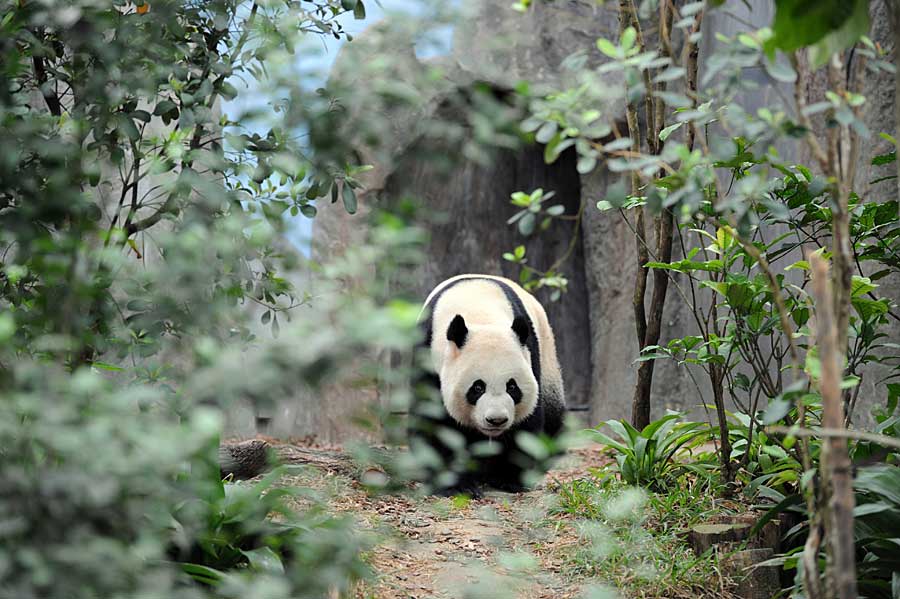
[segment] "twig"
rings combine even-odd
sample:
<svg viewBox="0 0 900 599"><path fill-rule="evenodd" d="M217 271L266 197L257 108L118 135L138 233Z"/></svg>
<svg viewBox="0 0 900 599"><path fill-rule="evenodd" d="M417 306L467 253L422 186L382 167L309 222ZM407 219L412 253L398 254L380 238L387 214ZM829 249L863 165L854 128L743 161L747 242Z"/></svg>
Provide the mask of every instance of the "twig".
<svg viewBox="0 0 900 599"><path fill-rule="evenodd" d="M813 512L810 517L810 530L806 541L802 555L804 584L807 598L812 599L820 599L824 596L821 584L818 566L818 555L821 542L821 527L818 514Z"/></svg>
<svg viewBox="0 0 900 599"><path fill-rule="evenodd" d="M647 322L644 302L646 293L647 273L646 265L649 261L646 245L646 228L643 206L638 206L636 210L635 237L637 256L637 268L632 300L635 318L636 336L639 350L643 349L646 336ZM629 137L631 141L631 150L635 155L640 155L640 128L638 120L637 110L633 102L628 101L626 107L626 119ZM632 23L631 10L633 6L630 0L619 0L619 30L620 36ZM649 423L649 411L642 408L638 411L633 405L632 410L632 424L640 430ZM632 170L630 174L631 184L631 196L637 196L640 188L640 179L637 171Z"/></svg>
<svg viewBox="0 0 900 599"><path fill-rule="evenodd" d="M797 437L816 438L828 438L849 439L872 442L887 447L891 447L900 449L900 441L896 438L871 432L856 430L851 430L844 428L827 428L815 429L792 427L780 425L766 426L767 432L789 435Z"/></svg>
<svg viewBox="0 0 900 599"><path fill-rule="evenodd" d="M808 116L804 113L807 106L805 85L809 82L810 76L805 56L796 51L791 57L792 65L797 74L794 89L794 95L798 120L805 131L804 138L812 153L826 176L833 176L832 165L827 155L815 135L815 131Z"/></svg>

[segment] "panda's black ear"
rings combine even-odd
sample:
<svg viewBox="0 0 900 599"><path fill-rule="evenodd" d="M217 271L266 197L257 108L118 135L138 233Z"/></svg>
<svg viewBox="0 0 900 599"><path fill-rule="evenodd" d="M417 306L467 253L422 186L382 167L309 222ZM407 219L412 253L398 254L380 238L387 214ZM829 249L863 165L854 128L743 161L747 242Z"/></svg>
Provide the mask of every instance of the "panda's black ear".
<svg viewBox="0 0 900 599"><path fill-rule="evenodd" d="M521 344L525 345L531 332L531 327L529 322L524 317L516 316L512 324L512 329L516 334Z"/></svg>
<svg viewBox="0 0 900 599"><path fill-rule="evenodd" d="M447 331L447 339L457 345L457 347L461 349L465 343L468 334L468 330L464 319L461 315L457 314L453 319L450 324Z"/></svg>

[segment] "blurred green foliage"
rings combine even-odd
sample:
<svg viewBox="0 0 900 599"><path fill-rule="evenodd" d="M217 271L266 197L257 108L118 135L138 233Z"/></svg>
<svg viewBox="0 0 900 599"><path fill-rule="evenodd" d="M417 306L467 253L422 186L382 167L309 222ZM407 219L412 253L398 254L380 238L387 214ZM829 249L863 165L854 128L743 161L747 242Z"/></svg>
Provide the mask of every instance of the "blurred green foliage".
<svg viewBox="0 0 900 599"><path fill-rule="evenodd" d="M274 123L265 135L248 129L252 114L234 122L218 113L221 101L236 98L240 78L256 78L261 86L307 37L345 35L335 17L348 10L364 16L363 2L315 1L244 2L227 0L127 2L114 0L64 3L5 2L0 13L0 239L0 479L0 597L315 597L348 592L356 579L369 575L361 553L371 542L350 518L338 518L323 509L320 497L307 497L303 511L288 509L288 490L270 488L276 473L256 485L221 482L217 454L224 409L236 399L270 402L289 396L300 384L314 390L322 381L342 381L353 358L382 348L407 351L416 337L414 306L384 300L369 288L345 289L340 280L415 257L421 231L379 218L356 251L321 267L316 283L317 301L294 287L301 258L277 239L284 212L314 216L316 200L343 186L345 209L354 212L352 187L362 168L336 151L318 153L298 140L303 121L296 113L267 110ZM331 111L334 103L309 101L303 118ZM273 335L261 335L249 305L254 305ZM310 92L297 83L293 99L300 103Z"/></svg>

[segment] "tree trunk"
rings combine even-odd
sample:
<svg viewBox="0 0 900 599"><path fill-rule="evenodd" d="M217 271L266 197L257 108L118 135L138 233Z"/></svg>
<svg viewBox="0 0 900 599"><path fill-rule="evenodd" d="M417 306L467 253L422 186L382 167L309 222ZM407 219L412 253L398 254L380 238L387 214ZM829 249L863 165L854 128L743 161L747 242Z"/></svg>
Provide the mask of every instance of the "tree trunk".
<svg viewBox="0 0 900 599"><path fill-rule="evenodd" d="M842 599L856 598L856 570L853 528L853 510L856 502L853 493L851 469L846 439L836 436L830 436L823 441L820 466L823 492L822 506L827 503L827 513L823 521L825 525L828 557L827 566L827 579L835 597ZM844 427L843 408L841 400L842 356L838 340L837 320L833 312L833 296L825 260L812 253L809 260L812 272L813 295L815 299L816 335L821 371L819 386L823 404L823 414L822 423L824 428L839 430Z"/></svg>

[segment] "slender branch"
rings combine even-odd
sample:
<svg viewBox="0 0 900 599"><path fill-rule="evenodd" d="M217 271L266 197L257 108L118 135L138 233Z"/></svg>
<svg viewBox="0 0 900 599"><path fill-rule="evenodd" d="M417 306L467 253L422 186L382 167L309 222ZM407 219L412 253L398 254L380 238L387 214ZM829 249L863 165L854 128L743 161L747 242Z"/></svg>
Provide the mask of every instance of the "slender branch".
<svg viewBox="0 0 900 599"><path fill-rule="evenodd" d="M691 308L690 312L694 317L699 329L703 330L702 323L697 315L697 303L693 285L694 279L690 272L685 274L691 283L692 299L689 299L677 281L665 268L669 281L675 288L685 303ZM636 229L627 218L623 210L618 210L620 216L634 235L637 235ZM659 261L657 256L645 242L644 247L650 257L655 261Z"/></svg>
<svg viewBox="0 0 900 599"><path fill-rule="evenodd" d="M894 113L895 123L895 132L900 132L900 101L896 101L900 96L900 0L891 0L886 2L890 9L894 42L894 47L893 58L895 69L895 92L894 101L895 109ZM896 183L897 187L897 197L900 197L900 161L896 161L897 177Z"/></svg>
<svg viewBox="0 0 900 599"><path fill-rule="evenodd" d="M171 193L159 209L149 216L139 221L130 223L125 227L126 237L145 230L157 224L165 215L177 213L178 209L177 193ZM229 64L233 65L236 57L240 55L243 48L247 41L260 5L255 1L252 6L241 35L231 52L231 60ZM191 152L202 146L202 139L204 132L204 127L198 123L195 128L190 144L184 166L190 168L193 161ZM215 84L206 102L206 107L212 107L219 93L218 89ZM212 36L208 42L208 48L214 51L220 40L221 36ZM211 66L209 63L200 78L204 80L209 76ZM224 81L224 75L220 75L216 83ZM220 34L224 36L228 31L223 29Z"/></svg>
<svg viewBox="0 0 900 599"><path fill-rule="evenodd" d="M809 599L822 599L824 595L819 574L818 557L819 551L821 544L821 528L820 515L816 512L811 512L810 528L802 555L804 585L806 594Z"/></svg>
<svg viewBox="0 0 900 599"><path fill-rule="evenodd" d="M752 257L766 276L769 287L774 299L779 316L780 323L788 342L793 366L798 372L802 370L802 362L794 340L794 333L787 310L779 283L766 259L754 244L744 239L739 235L735 235L746 253Z"/></svg>
<svg viewBox="0 0 900 599"><path fill-rule="evenodd" d="M794 89L794 96L797 112L797 118L804 130L804 138L813 155L823 172L827 176L834 176L831 162L815 135L815 131L809 118L805 113L807 102L806 96L807 92L806 87L810 79L810 74L806 57L798 51L791 55L792 65L797 74Z"/></svg>
<svg viewBox="0 0 900 599"><path fill-rule="evenodd" d="M646 335L647 324L644 301L646 292L647 274L646 264L650 261L646 247L646 230L643 206L637 206L636 211L636 228L635 239L637 255L637 268L632 301L635 318L636 337L639 351L643 349ZM640 155L640 129L636 107L633 102L629 101L626 106L626 119L629 137L631 141L631 152ZM630 0L619 0L619 28L620 36L632 23L631 9L633 6ZM642 429L649 421L649 410L641 410L639 415L632 406L632 422L638 429ZM630 174L631 182L631 196L638 196L640 188L640 179L637 171L632 170Z"/></svg>
<svg viewBox="0 0 900 599"><path fill-rule="evenodd" d="M851 430L844 428L823 428L819 429L799 428L775 425L765 427L767 432L789 435L797 437L850 439L875 443L882 446L900 449L900 439L876 433L858 430Z"/></svg>
<svg viewBox="0 0 900 599"><path fill-rule="evenodd" d="M582 198L578 211L574 217L573 232L566 250L563 255L554 262L548 270L551 272L555 272L572 254L577 246L577 241L579 240L581 231L581 224L584 207L586 202Z"/></svg>
<svg viewBox="0 0 900 599"><path fill-rule="evenodd" d="M837 179L832 186L832 194L834 201L832 208L833 272L834 280L833 295L838 347L842 356L846 356L847 350L852 272L850 237L849 230L849 199L852 182L849 163L850 157L850 140L852 136L848 124L829 128L829 153ZM834 54L829 63L827 71L830 86L841 98L846 96L845 80L842 76L843 65L839 54Z"/></svg>
<svg viewBox="0 0 900 599"><path fill-rule="evenodd" d="M658 154L658 149L659 143L657 126L655 122L655 118L653 88L651 82L649 69L642 69L642 77L645 89L644 101L647 124L647 142L649 151L654 154ZM620 11L624 8L630 21L631 26L635 29L636 35L636 47L643 50L645 46L643 36L642 30L635 5L633 0L620 0Z"/></svg>

